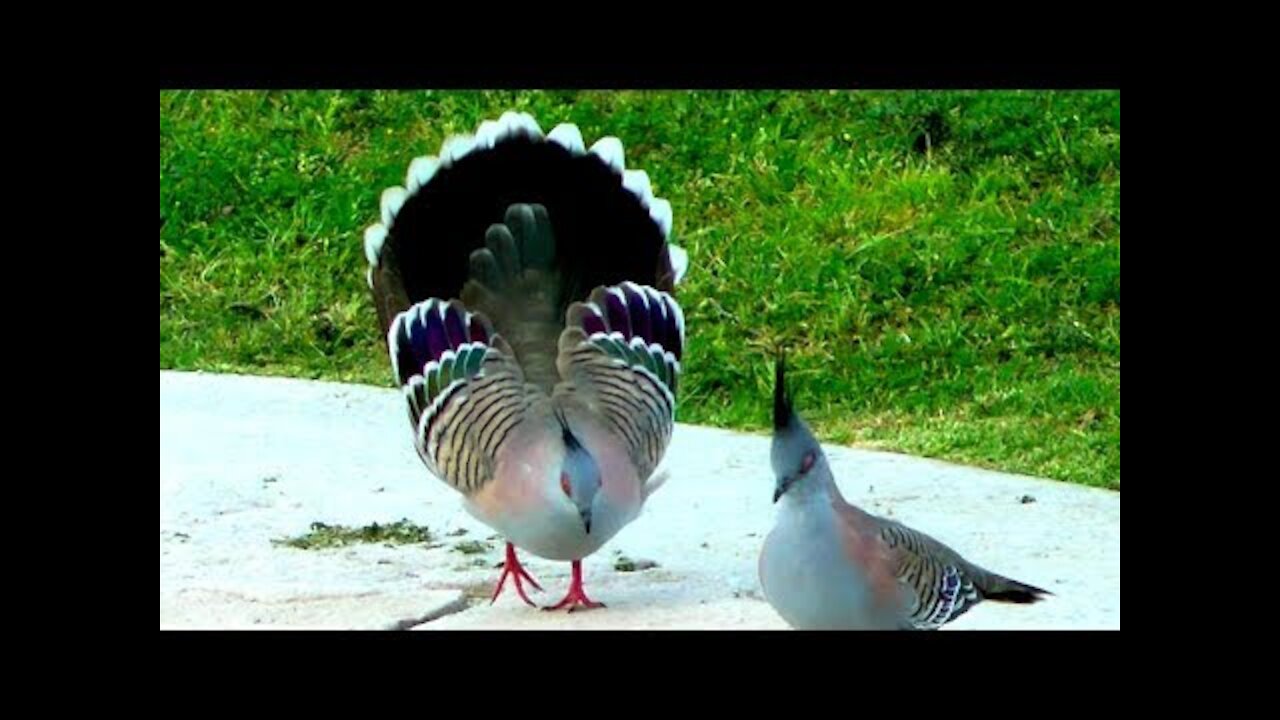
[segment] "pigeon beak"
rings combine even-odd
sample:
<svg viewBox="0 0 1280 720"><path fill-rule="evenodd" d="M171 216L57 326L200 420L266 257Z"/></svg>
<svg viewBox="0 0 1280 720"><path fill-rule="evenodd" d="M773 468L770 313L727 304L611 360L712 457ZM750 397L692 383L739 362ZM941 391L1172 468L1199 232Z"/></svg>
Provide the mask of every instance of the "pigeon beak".
<svg viewBox="0 0 1280 720"><path fill-rule="evenodd" d="M773 503L777 503L781 496L787 492L793 482L793 478L785 477L778 482L773 495Z"/></svg>
<svg viewBox="0 0 1280 720"><path fill-rule="evenodd" d="M592 513L590 508L580 510L580 514L584 527L585 531L589 536L591 529Z"/></svg>

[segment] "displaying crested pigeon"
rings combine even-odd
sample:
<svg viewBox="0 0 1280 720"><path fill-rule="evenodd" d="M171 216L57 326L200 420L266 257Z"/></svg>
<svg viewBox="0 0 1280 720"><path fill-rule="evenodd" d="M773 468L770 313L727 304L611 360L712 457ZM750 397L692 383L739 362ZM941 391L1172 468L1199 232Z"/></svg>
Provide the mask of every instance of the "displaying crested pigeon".
<svg viewBox="0 0 1280 720"><path fill-rule="evenodd" d="M633 520L666 476L656 471L672 435L685 332L683 314L673 295L688 265L686 252L669 242L672 226L671 203L653 196L646 172L625 169L623 145L616 137L605 137L587 149L576 125L561 124L545 135L529 114L511 112L481 123L475 135L449 137L436 157L418 157L409 164L405 185L381 193L381 221L365 230L367 275L395 375L404 392L416 450L428 469L463 496L466 510L506 538L506 562L491 599L495 602L510 576L521 599L532 606L522 581L542 589L519 563L516 547L544 558L572 562L572 584L563 600L551 608L602 607L584 593L581 563Z"/></svg>
<svg viewBox="0 0 1280 720"><path fill-rule="evenodd" d="M795 412L785 386L785 358L779 357L775 371L772 464L776 477L774 503L781 501L775 524L763 546L759 561L759 575L767 601L792 628L811 630L935 630L962 615L983 600L1022 603L1037 602L1047 591L992 573L969 562L943 543L897 522L874 516L844 501L822 449L804 421Z"/></svg>

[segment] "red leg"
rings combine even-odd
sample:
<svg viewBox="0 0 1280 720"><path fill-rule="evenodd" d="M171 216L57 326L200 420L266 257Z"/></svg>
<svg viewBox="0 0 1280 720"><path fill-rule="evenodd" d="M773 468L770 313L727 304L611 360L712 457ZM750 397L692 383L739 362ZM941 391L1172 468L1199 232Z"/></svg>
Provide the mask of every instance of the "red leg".
<svg viewBox="0 0 1280 720"><path fill-rule="evenodd" d="M543 590L534 579L527 572L520 563L516 555L515 548L509 541L506 545L506 557L503 570L491 600L492 605L501 592L508 575L512 577L519 597L532 607L538 607L535 603L529 599L522 585L522 579L528 581L538 592Z"/></svg>
<svg viewBox="0 0 1280 720"><path fill-rule="evenodd" d="M572 564L572 582L568 593L563 600L553 606L543 609L547 610L556 610L568 607L568 612L572 612L580 607L588 609L602 608L606 607L603 603L591 601L585 594L582 583L581 560L574 560Z"/></svg>

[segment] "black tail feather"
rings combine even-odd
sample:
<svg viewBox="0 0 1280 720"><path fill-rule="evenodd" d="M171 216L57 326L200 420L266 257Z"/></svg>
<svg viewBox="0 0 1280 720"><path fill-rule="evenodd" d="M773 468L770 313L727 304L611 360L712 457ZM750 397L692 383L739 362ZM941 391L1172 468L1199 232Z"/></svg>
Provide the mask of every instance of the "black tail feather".
<svg viewBox="0 0 1280 720"><path fill-rule="evenodd" d="M989 580L986 587L982 588L983 597L988 600L1019 604L1028 604L1037 602L1053 594L1046 590L1024 583L1000 576L993 575Z"/></svg>

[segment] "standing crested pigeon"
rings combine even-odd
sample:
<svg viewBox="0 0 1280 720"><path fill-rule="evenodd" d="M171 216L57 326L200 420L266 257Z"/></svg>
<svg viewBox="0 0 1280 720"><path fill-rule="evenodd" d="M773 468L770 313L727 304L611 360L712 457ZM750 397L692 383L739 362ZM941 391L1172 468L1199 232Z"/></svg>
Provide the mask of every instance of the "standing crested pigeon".
<svg viewBox="0 0 1280 720"><path fill-rule="evenodd" d="M463 495L466 510L506 539L506 564L492 596L495 602L510 575L522 600L532 606L521 580L541 589L516 558L516 546L546 559L572 562L572 582L566 597L550 609L604 606L587 598L582 586L581 562L637 517L646 499L667 477L655 471L671 439L684 337L684 315L672 295L688 264L684 250L668 243L673 223L670 202L653 197L646 172L624 169L622 143L608 136L586 149L577 126L562 123L545 136L530 114L510 112L481 124L474 136L453 136L444 142L438 157L418 157L409 166L405 187L389 187L381 195L381 220L364 234L370 286L396 378L406 398L416 450L429 470Z"/></svg>
<svg viewBox="0 0 1280 720"><path fill-rule="evenodd" d="M824 453L804 421L794 411L785 387L785 359L780 356L776 368L774 396L774 431L771 460L776 477L774 502L782 501L774 527L764 543L759 561L759 575L767 601L791 627L804 630L935 630L952 621L984 599L1012 603L1036 603L1047 591L997 575L971 563L937 540L894 521L874 516L846 502L838 489Z"/></svg>

